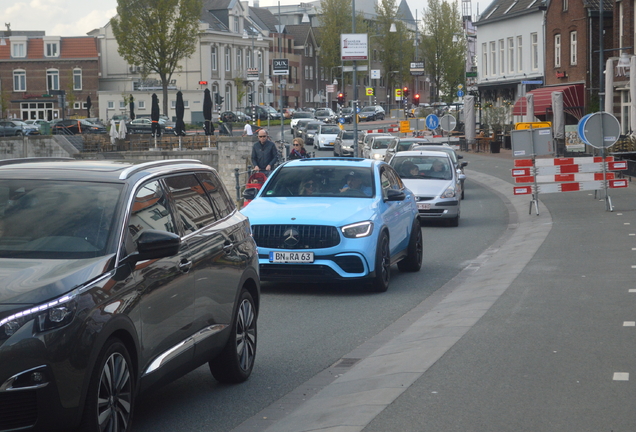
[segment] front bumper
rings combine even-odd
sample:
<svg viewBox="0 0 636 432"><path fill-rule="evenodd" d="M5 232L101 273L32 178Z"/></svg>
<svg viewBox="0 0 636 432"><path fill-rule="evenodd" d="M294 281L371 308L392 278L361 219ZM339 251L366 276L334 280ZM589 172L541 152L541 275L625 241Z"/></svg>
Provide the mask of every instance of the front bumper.
<svg viewBox="0 0 636 432"><path fill-rule="evenodd" d="M459 199L455 198L447 199L424 201L418 201L417 204L430 204L430 209L420 209L418 205L418 214L421 219L429 218L433 219L437 218L441 219L456 218L460 211Z"/></svg>

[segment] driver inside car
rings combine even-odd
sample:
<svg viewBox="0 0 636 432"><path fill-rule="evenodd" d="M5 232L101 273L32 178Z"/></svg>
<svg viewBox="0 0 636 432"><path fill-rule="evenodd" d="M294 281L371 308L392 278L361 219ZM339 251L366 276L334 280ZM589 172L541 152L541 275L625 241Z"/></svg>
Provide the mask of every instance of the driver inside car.
<svg viewBox="0 0 636 432"><path fill-rule="evenodd" d="M346 183L339 191L340 193L349 195L362 194L366 196L371 197L373 194L371 187L363 185L362 176L360 173L352 171L347 175L346 179Z"/></svg>

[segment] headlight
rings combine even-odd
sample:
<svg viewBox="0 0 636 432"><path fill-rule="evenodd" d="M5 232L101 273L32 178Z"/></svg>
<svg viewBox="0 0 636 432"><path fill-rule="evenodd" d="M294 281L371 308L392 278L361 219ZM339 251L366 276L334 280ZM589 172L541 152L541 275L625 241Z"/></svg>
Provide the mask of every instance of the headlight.
<svg viewBox="0 0 636 432"><path fill-rule="evenodd" d="M447 188L441 196L441 198L452 198L456 196L456 191L454 186L451 186Z"/></svg>
<svg viewBox="0 0 636 432"><path fill-rule="evenodd" d="M384 155L376 153L373 156L374 159L378 160L382 160L384 159Z"/></svg>
<svg viewBox="0 0 636 432"><path fill-rule="evenodd" d="M348 238L357 238L369 236L373 231L373 223L369 221L365 221L341 227L341 230L344 236Z"/></svg>
<svg viewBox="0 0 636 432"><path fill-rule="evenodd" d="M34 331L39 332L46 331L65 326L72 321L77 307L74 294L68 294L50 302L24 310L0 320L0 340L6 339L13 335L24 325L34 319Z"/></svg>
<svg viewBox="0 0 636 432"><path fill-rule="evenodd" d="M314 134L308 133L307 136L309 138L313 138L314 136Z"/></svg>

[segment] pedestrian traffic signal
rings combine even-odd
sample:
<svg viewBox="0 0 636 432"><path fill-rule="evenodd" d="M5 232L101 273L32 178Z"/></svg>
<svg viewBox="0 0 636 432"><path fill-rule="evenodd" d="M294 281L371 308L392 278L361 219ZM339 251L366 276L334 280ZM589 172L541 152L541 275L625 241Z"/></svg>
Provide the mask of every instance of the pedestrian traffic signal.
<svg viewBox="0 0 636 432"><path fill-rule="evenodd" d="M408 87L404 87L403 90L403 97L407 98L409 94L409 90Z"/></svg>
<svg viewBox="0 0 636 432"><path fill-rule="evenodd" d="M338 96L338 103L341 105L343 105L345 101L344 93L339 93Z"/></svg>
<svg viewBox="0 0 636 432"><path fill-rule="evenodd" d="M420 95L419 94L415 94L413 98L413 104L417 106L419 106L420 99Z"/></svg>

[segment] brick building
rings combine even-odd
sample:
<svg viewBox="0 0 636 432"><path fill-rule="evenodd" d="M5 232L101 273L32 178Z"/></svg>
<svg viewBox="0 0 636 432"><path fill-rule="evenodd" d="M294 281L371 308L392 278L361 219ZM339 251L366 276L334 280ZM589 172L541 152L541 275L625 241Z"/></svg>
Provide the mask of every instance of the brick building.
<svg viewBox="0 0 636 432"><path fill-rule="evenodd" d="M86 105L87 96L91 96L92 112L98 113L98 86L99 56L95 37L73 37L45 36L43 32L14 32L2 32L0 44L0 104L5 110L0 116L24 119L39 119L50 120L74 115L87 116ZM62 110L60 94L65 96L66 110Z"/></svg>

